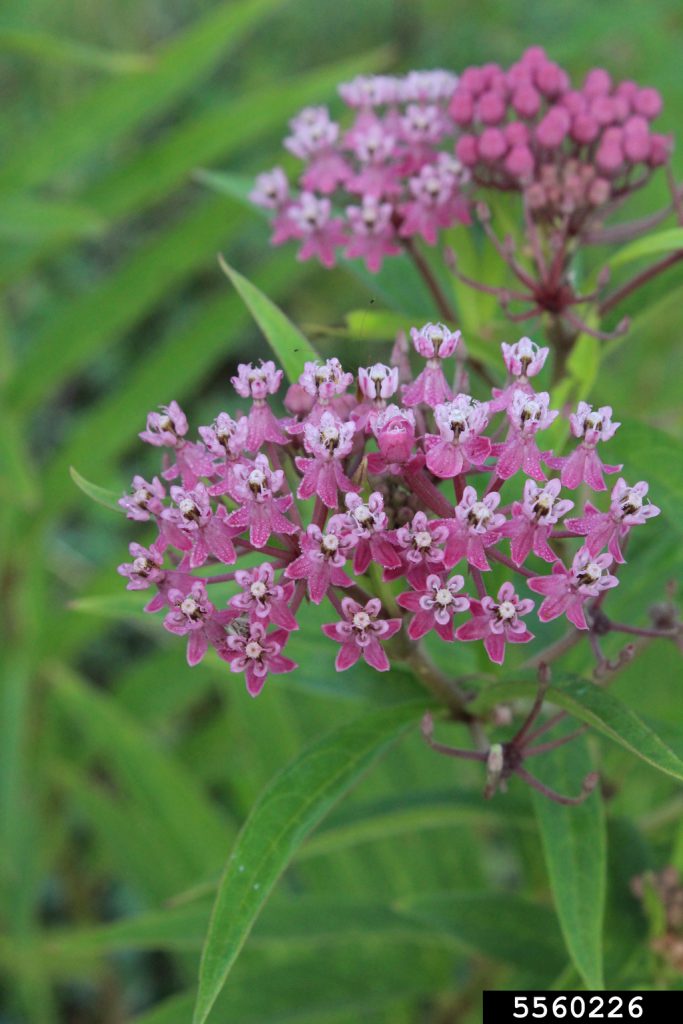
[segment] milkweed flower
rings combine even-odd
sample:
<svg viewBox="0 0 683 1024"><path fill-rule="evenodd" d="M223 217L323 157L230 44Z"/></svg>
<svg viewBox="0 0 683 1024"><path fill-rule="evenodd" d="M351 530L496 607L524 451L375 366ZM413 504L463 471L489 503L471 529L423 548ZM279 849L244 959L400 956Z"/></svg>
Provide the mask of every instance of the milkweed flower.
<svg viewBox="0 0 683 1024"><path fill-rule="evenodd" d="M381 644L397 633L401 627L401 618L380 619L381 601L376 598L370 599L364 606L347 596L341 602L343 620L322 626L324 634L341 645L334 664L338 671L344 671L356 663L361 657L372 667L379 671L388 671L390 667L389 659Z"/></svg>
<svg viewBox="0 0 683 1024"><path fill-rule="evenodd" d="M623 563L624 559L620 544L628 535L633 526L642 524L661 513L657 505L644 501L650 487L644 480L630 487L623 478L619 478L612 491L610 509L603 513L588 501L582 517L567 520L566 525L569 532L586 537L584 543L589 555L594 556L606 546L616 563Z"/></svg>
<svg viewBox="0 0 683 1024"><path fill-rule="evenodd" d="M611 554L603 554L592 557L587 549L583 548L576 553L570 570L559 560L554 563L551 576L529 578L528 585L531 590L545 596L538 613L540 621L546 622L565 614L571 623L579 629L588 629L584 607L589 598L598 597L602 591L618 586L619 580L607 572L613 561Z"/></svg>
<svg viewBox="0 0 683 1024"><path fill-rule="evenodd" d="M485 649L491 661L497 664L504 664L506 643L518 644L530 642L533 638L522 619L533 611L534 601L527 598L519 599L512 582L506 582L500 587L496 599L488 595L479 600L472 599L469 604L472 617L456 630L457 639L466 641L483 640Z"/></svg>
<svg viewBox="0 0 683 1024"><path fill-rule="evenodd" d="M408 627L408 634L413 640L417 640L433 629L446 642L454 641L453 619L455 614L466 611L470 605L470 599L464 595L458 596L464 585L464 578L460 575L454 575L446 582L439 574L430 574L425 581L424 587L402 593L396 598L399 606L415 613Z"/></svg>

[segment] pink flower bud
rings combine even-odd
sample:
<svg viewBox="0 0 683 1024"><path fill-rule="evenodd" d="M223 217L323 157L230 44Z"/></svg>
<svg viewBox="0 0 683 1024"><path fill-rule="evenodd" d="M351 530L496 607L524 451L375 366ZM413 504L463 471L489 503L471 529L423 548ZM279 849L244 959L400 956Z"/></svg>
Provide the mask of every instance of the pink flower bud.
<svg viewBox="0 0 683 1024"><path fill-rule="evenodd" d="M660 134L653 134L650 138L650 152L648 162L651 167L656 167L666 163L669 158L673 145L673 141L671 136Z"/></svg>
<svg viewBox="0 0 683 1024"><path fill-rule="evenodd" d="M511 176L522 179L530 177L533 173L535 163L533 154L527 146L523 145L517 145L510 151L505 160L505 168Z"/></svg>
<svg viewBox="0 0 683 1024"><path fill-rule="evenodd" d="M588 194L588 199L591 204L595 206L599 206L605 203L609 198L611 191L611 187L608 181L603 178L596 178L591 185Z"/></svg>
<svg viewBox="0 0 683 1024"><path fill-rule="evenodd" d="M505 115L505 102L503 97L497 92L492 90L483 94L480 98L477 105L477 116L483 123L491 125L497 125L502 121Z"/></svg>
<svg viewBox="0 0 683 1024"><path fill-rule="evenodd" d="M576 141L582 144L588 144L595 140L599 133L599 125L593 115L588 113L579 113L573 119L571 129L572 138Z"/></svg>
<svg viewBox="0 0 683 1024"><path fill-rule="evenodd" d="M517 121L513 121L504 126L503 130L506 140L511 146L526 145L530 139L530 132L528 127L524 124Z"/></svg>
<svg viewBox="0 0 683 1024"><path fill-rule="evenodd" d="M482 133L479 140L479 152L482 159L489 163L494 163L504 155L508 147L503 132L496 128L487 128Z"/></svg>
<svg viewBox="0 0 683 1024"><path fill-rule="evenodd" d="M539 144L547 148L555 148L562 143L570 127L570 118L568 112L560 107L554 107L545 115L536 128L536 138Z"/></svg>
<svg viewBox="0 0 683 1024"><path fill-rule="evenodd" d="M551 62L547 62L544 66L539 67L536 72L535 77L536 82L539 89L546 97L554 98L567 89L568 85L568 79L566 73L557 65Z"/></svg>
<svg viewBox="0 0 683 1024"><path fill-rule="evenodd" d="M415 419L412 411L399 409L397 405L390 405L380 415L375 422L373 428L380 451L388 463L404 463L411 457L415 442Z"/></svg>
<svg viewBox="0 0 683 1024"><path fill-rule="evenodd" d="M514 93L511 100L512 106L516 113L521 117L530 118L535 116L540 108L541 102L541 97L531 84L519 86Z"/></svg>
<svg viewBox="0 0 683 1024"><path fill-rule="evenodd" d="M471 122L474 114L474 105L471 93L460 86L456 91L451 101L449 108L450 115L457 124L464 127L468 126Z"/></svg>
<svg viewBox="0 0 683 1024"><path fill-rule="evenodd" d="M608 72L604 69L596 68L588 72L585 79L583 89L586 94L591 96L606 95L609 93L612 86L612 81Z"/></svg>
<svg viewBox="0 0 683 1024"><path fill-rule="evenodd" d="M472 135L462 135L458 140L456 145L455 152L457 157L465 166L470 167L476 165L478 158L478 141L476 137Z"/></svg>
<svg viewBox="0 0 683 1024"><path fill-rule="evenodd" d="M662 100L659 93L655 88L647 87L638 90L634 98L634 107L636 112L651 120L657 117L661 111L662 107Z"/></svg>

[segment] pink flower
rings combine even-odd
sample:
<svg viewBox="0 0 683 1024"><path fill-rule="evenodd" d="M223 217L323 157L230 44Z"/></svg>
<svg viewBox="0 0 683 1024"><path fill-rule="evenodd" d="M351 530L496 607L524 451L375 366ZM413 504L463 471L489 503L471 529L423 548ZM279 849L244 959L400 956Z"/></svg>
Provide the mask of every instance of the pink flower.
<svg viewBox="0 0 683 1024"><path fill-rule="evenodd" d="M512 517L500 529L500 536L508 536L511 540L511 556L516 565L522 565L532 550L538 556L548 562L555 562L558 557L547 542L554 524L574 506L573 501L566 499L558 500L561 484L559 480L551 480L543 488L531 480L527 480L524 487L523 502L514 501L512 508Z"/></svg>
<svg viewBox="0 0 683 1024"><path fill-rule="evenodd" d="M288 442L287 436L267 403L268 397L278 392L283 374L283 370L276 370L274 362L261 360L260 367L254 367L252 363L238 365L238 374L230 380L238 394L244 398L252 397L252 406L247 418L248 427L247 450L257 453L266 441L282 445Z"/></svg>
<svg viewBox="0 0 683 1024"><path fill-rule="evenodd" d="M394 404L390 404L376 418L372 424L372 429L378 443L379 453L371 453L368 457L368 468L371 473L381 473L388 469L391 472L395 472L412 457L415 444L415 417L411 410L403 410ZM395 471L393 467L399 467Z"/></svg>
<svg viewBox="0 0 683 1024"><path fill-rule="evenodd" d="M321 362L306 362L302 373L299 378L299 384L310 397L318 403L323 404L329 403L336 397L343 395L353 382L353 374L344 371L338 358L334 357Z"/></svg>
<svg viewBox="0 0 683 1024"><path fill-rule="evenodd" d="M158 584L164 580L165 574L162 568L163 564L163 556L154 546L147 548L134 542L129 545L129 550L133 559L132 563L124 563L118 566L117 572L128 579L126 590L143 590L154 584Z"/></svg>
<svg viewBox="0 0 683 1024"><path fill-rule="evenodd" d="M582 401L578 404L577 412L569 417L573 436L582 440L572 455L561 457L544 457L547 464L557 469L561 469L561 485L575 490L584 481L595 491L607 490L602 472L611 473L618 472L623 466L603 464L596 450L597 444L601 441L607 441L613 436L620 424L611 422L612 410L608 405L594 411L591 405Z"/></svg>
<svg viewBox="0 0 683 1024"><path fill-rule="evenodd" d="M237 466L234 471L235 483L233 496L242 506L232 513L225 522L234 535L248 528L250 532L250 543L257 548L263 547L272 533L295 534L299 528L283 515L292 504L292 496L274 497L282 487L284 480L284 474L282 470L271 471L266 455L257 455L253 462Z"/></svg>
<svg viewBox="0 0 683 1024"><path fill-rule="evenodd" d="M380 270L385 256L399 254L401 249L396 240L396 232L392 222L392 206L388 203L379 203L378 199L364 194L361 207L347 206L346 213L352 233L345 254L348 259L363 258L369 271L375 274Z"/></svg>
<svg viewBox="0 0 683 1024"><path fill-rule="evenodd" d="M603 554L593 558L586 548L581 548L574 557L571 569L567 569L560 561L554 563L551 576L535 577L528 580L529 589L546 596L540 607L538 613L540 621L546 622L565 614L571 623L579 629L588 629L583 605L591 598L596 597L603 591L618 585L618 579L606 572L613 560L611 555Z"/></svg>
<svg viewBox="0 0 683 1024"><path fill-rule="evenodd" d="M483 639L485 649L491 661L497 664L504 664L506 643L525 643L533 640L533 634L529 632L521 618L532 611L535 603L530 599L519 599L511 582L505 582L499 589L496 602L492 597L487 595L479 601L472 599L469 604L473 617L456 630L456 638L465 641Z"/></svg>
<svg viewBox="0 0 683 1024"><path fill-rule="evenodd" d="M175 450L176 462L163 471L162 475L167 481L181 476L183 487L193 488L202 476L211 475L213 468L213 463L203 445L185 441L184 437L188 429L187 419L177 402L173 401L167 406L161 406L162 413L152 412L148 413L146 430L139 434L140 438L150 444L159 447L169 447Z"/></svg>
<svg viewBox="0 0 683 1024"><path fill-rule="evenodd" d="M341 603L344 620L336 623L323 625L323 631L327 637L342 645L335 662L336 671L344 671L356 663L361 656L372 667L379 671L388 671L390 667L389 660L379 641L386 641L401 629L401 619L378 619L382 606L380 600L376 598L370 599L364 607L350 597L343 597Z"/></svg>
<svg viewBox="0 0 683 1024"><path fill-rule="evenodd" d="M223 461L214 466L214 476L218 475L222 479L208 489L211 496L232 493L235 485L234 471L237 464L247 464L242 452L246 450L249 425L247 417L241 417L234 421L227 413L221 412L210 426L199 426L199 432L209 452L214 456L220 457Z"/></svg>
<svg viewBox="0 0 683 1024"><path fill-rule="evenodd" d="M439 521L447 528L448 539L445 550L445 566L448 570L465 557L469 563L482 571L488 571L490 567L485 552L486 548L497 542L500 535L500 528L505 521L505 516L495 512L500 502L500 493L494 492L484 495L480 501L474 487L469 485L464 488L462 499L454 510L454 518Z"/></svg>
<svg viewBox="0 0 683 1024"><path fill-rule="evenodd" d="M494 399L490 404L491 411L500 411L508 406L516 390L523 390L532 395L534 391L528 383L529 378L537 375L542 370L549 353L549 347L541 348L527 337L523 337L513 345L502 343L502 349L504 361L509 374L516 379L504 390L493 388Z"/></svg>
<svg viewBox="0 0 683 1024"><path fill-rule="evenodd" d="M319 198L310 192L304 192L287 210L287 216L293 227L293 236L301 239L303 243L297 257L302 262L316 256L323 265L329 269L335 265L335 249L346 244L347 236L342 219L331 217L332 211L330 200Z"/></svg>
<svg viewBox="0 0 683 1024"><path fill-rule="evenodd" d="M348 106L354 108L367 109L395 102L397 98L397 79L392 76L382 75L359 75L350 82L339 85L338 92Z"/></svg>
<svg viewBox="0 0 683 1024"><path fill-rule="evenodd" d="M170 610L164 620L163 625L168 631L180 636L188 636L187 661L190 666L194 666L202 660L210 643L215 647L220 647L226 638L223 626L229 619L229 612L218 612L208 598L204 582L196 579L188 592L171 588L168 595Z"/></svg>
<svg viewBox="0 0 683 1024"><path fill-rule="evenodd" d="M352 581L343 568L353 546L353 538L345 529L345 516L336 514L329 521L324 530L312 523L300 539L301 555L287 566L284 574L292 580L306 579L310 601L320 605L330 586L339 587L347 587L352 585Z"/></svg>
<svg viewBox="0 0 683 1024"><path fill-rule="evenodd" d="M444 556L443 545L447 540L449 533L444 521L428 520L424 512L417 511L411 522L395 531L395 543L403 563L400 568L386 568L384 575L385 580L393 580L405 574L411 587L418 589L424 587L428 574L442 571L444 564Z"/></svg>
<svg viewBox="0 0 683 1024"><path fill-rule="evenodd" d="M568 520L566 524L568 530L575 534L586 536L585 546L592 558L606 545L616 563L624 563L624 558L619 544L627 536L633 526L643 524L650 518L657 516L661 512L658 507L644 500L649 488L647 482L641 481L631 488L623 478L619 478L612 491L610 508L608 512L601 512L590 503L586 503L583 517Z"/></svg>
<svg viewBox="0 0 683 1024"><path fill-rule="evenodd" d="M415 613L408 627L408 634L413 640L417 640L433 629L444 640L451 643L454 639L453 620L455 613L466 611L471 603L467 596L456 596L465 584L462 575L455 575L445 583L438 574L430 574L426 579L424 588L402 593L396 599L400 606Z"/></svg>
<svg viewBox="0 0 683 1024"><path fill-rule="evenodd" d="M253 190L249 194L249 199L255 204L265 208L280 211L287 205L289 198L289 184L286 176L281 167L277 166L270 171L259 174L256 178Z"/></svg>
<svg viewBox="0 0 683 1024"><path fill-rule="evenodd" d="M251 570L236 570L234 579L243 590L230 599L229 606L235 617L246 615L250 623L259 622L266 628L271 622L288 632L298 630L298 624L288 606L294 591L294 583L276 584L273 566L269 562L265 562Z"/></svg>
<svg viewBox="0 0 683 1024"><path fill-rule="evenodd" d="M163 509L163 501L166 495L166 490L156 475L151 483L139 475L134 475L132 483L131 493L118 500L119 505L126 510L127 518L142 522L158 517Z"/></svg>
<svg viewBox="0 0 683 1024"><path fill-rule="evenodd" d="M460 331L451 332L443 323L434 324L428 323L422 329L411 328L411 335L416 352L428 360L427 365L414 382L404 389L403 400L405 405L414 406L424 403L432 407L449 400L452 396L441 366L441 360L450 356L455 352L461 336Z"/></svg>
<svg viewBox="0 0 683 1024"><path fill-rule="evenodd" d="M429 245L436 245L439 230L450 227L457 222L465 224L470 223L468 204L460 194L456 177L441 165L429 164L422 167L417 175L409 179L408 185L413 198L399 207L403 219L398 233L404 238L420 234Z"/></svg>
<svg viewBox="0 0 683 1024"><path fill-rule="evenodd" d="M399 383L399 371L397 366L391 367L378 363L370 367L358 369L358 386L364 401L353 410L351 415L358 431L371 432L373 424L378 416L386 407L386 400L394 395L398 389Z"/></svg>
<svg viewBox="0 0 683 1024"><path fill-rule="evenodd" d="M545 480L546 478L541 466L540 455L535 439L535 433L548 427L558 415L557 411L549 410L549 396L547 392L529 395L526 391L518 389L514 393L507 411L510 424L510 429L507 440L501 445L494 447L494 453L499 455L495 473L502 479L508 479L520 470L536 480Z"/></svg>
<svg viewBox="0 0 683 1024"><path fill-rule="evenodd" d="M190 551L181 564L181 568L194 568L202 566L211 554L224 564L233 564L236 560L236 553L231 539L233 534L227 524L227 510L221 504L213 514L206 486L200 483L191 491L177 486L171 487L171 495L176 507L165 509L162 513L162 518L173 526L190 544L183 548Z"/></svg>
<svg viewBox="0 0 683 1024"><path fill-rule="evenodd" d="M296 663L281 654L289 634L284 630L276 630L267 635L266 627L260 622L252 621L244 632L239 631L228 635L220 655L230 664L232 672L245 672L247 689L251 697L256 697L261 691L268 675L287 673L297 668Z"/></svg>
<svg viewBox="0 0 683 1024"><path fill-rule="evenodd" d="M426 434L424 440L427 468L441 479L449 479L469 470L473 466L482 466L491 452L491 443L488 438L480 436L488 423L488 408L465 394L458 394L453 401L437 405L433 413L440 435Z"/></svg>
<svg viewBox="0 0 683 1024"><path fill-rule="evenodd" d="M353 442L355 427L353 423L342 423L333 413L324 412L318 424L306 423L304 431L304 448L313 457L308 459L301 457L295 459L297 468L304 474L297 492L298 497L304 499L316 494L328 508L337 508L338 489L345 492L358 490L358 486L347 478L340 463L350 452Z"/></svg>
<svg viewBox="0 0 683 1024"><path fill-rule="evenodd" d="M399 568L402 563L392 542L382 496L379 492L372 492L366 504L357 493L349 493L344 497L347 510L345 521L346 528L353 537L354 547L354 573L359 576L365 573L371 561L376 562L386 568Z"/></svg>

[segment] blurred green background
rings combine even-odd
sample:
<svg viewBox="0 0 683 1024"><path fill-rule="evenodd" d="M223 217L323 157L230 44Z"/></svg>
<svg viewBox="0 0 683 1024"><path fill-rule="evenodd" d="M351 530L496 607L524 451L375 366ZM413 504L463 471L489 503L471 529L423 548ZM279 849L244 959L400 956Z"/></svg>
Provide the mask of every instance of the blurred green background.
<svg viewBox="0 0 683 1024"><path fill-rule="evenodd" d="M335 84L359 72L513 61L527 44L539 43L578 76L594 64L660 89L666 101L661 130L677 131L683 110L683 8L678 0L564 0L505 3L500 0L349 0L231 0L4 0L0 10L0 281L0 604L0 1024L180 1024L189 1021L208 904L176 897L217 874L240 824L264 783L315 735L391 696L367 674L336 681L329 650L315 635L303 641L308 667L295 685L272 685L257 703L246 698L239 681L213 662L188 671L181 645L141 616L114 571L136 533L126 522L87 501L68 476L72 464L87 478L121 493L133 472L155 465L136 438L148 410L174 397L202 424L230 401L229 375L236 361L263 351L263 342L215 262L219 250L300 323L334 324L375 299L358 277L296 263L292 249L268 250L265 222L238 203L192 179L198 167L250 174L277 162L287 121L303 104L334 101ZM416 736L391 753L330 823L291 868L231 977L215 1021L446 1024L479 1020L482 987L576 985L557 931L525 791L482 806L479 772L433 758ZM648 865L683 864L680 797L674 784L615 748L603 752L602 770L611 781L610 828L614 837L607 942L608 984L660 977L647 949L647 922L629 892L628 879ZM629 341L612 349L593 395L619 412L676 433L679 428L683 279L679 270L653 284L636 308ZM667 730L680 725L680 663L672 646L645 651L620 683L620 693ZM623 606L637 616L681 565L652 530ZM438 890L450 890L453 907L449 928L410 928L395 910ZM662 182L640 201L645 211L666 197ZM375 804L382 812L379 828L366 825ZM366 357L357 345L349 362Z"/></svg>

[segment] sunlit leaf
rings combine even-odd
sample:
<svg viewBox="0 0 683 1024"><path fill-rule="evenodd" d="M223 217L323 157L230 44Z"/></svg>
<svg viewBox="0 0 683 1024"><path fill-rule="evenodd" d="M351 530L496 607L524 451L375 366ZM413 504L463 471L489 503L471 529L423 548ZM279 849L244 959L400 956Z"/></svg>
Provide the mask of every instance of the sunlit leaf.
<svg viewBox="0 0 683 1024"><path fill-rule="evenodd" d="M90 482L80 475L73 465L70 469L70 475L75 484L89 497L97 503L116 512L125 514L125 510L117 503L120 496L115 493Z"/></svg>

